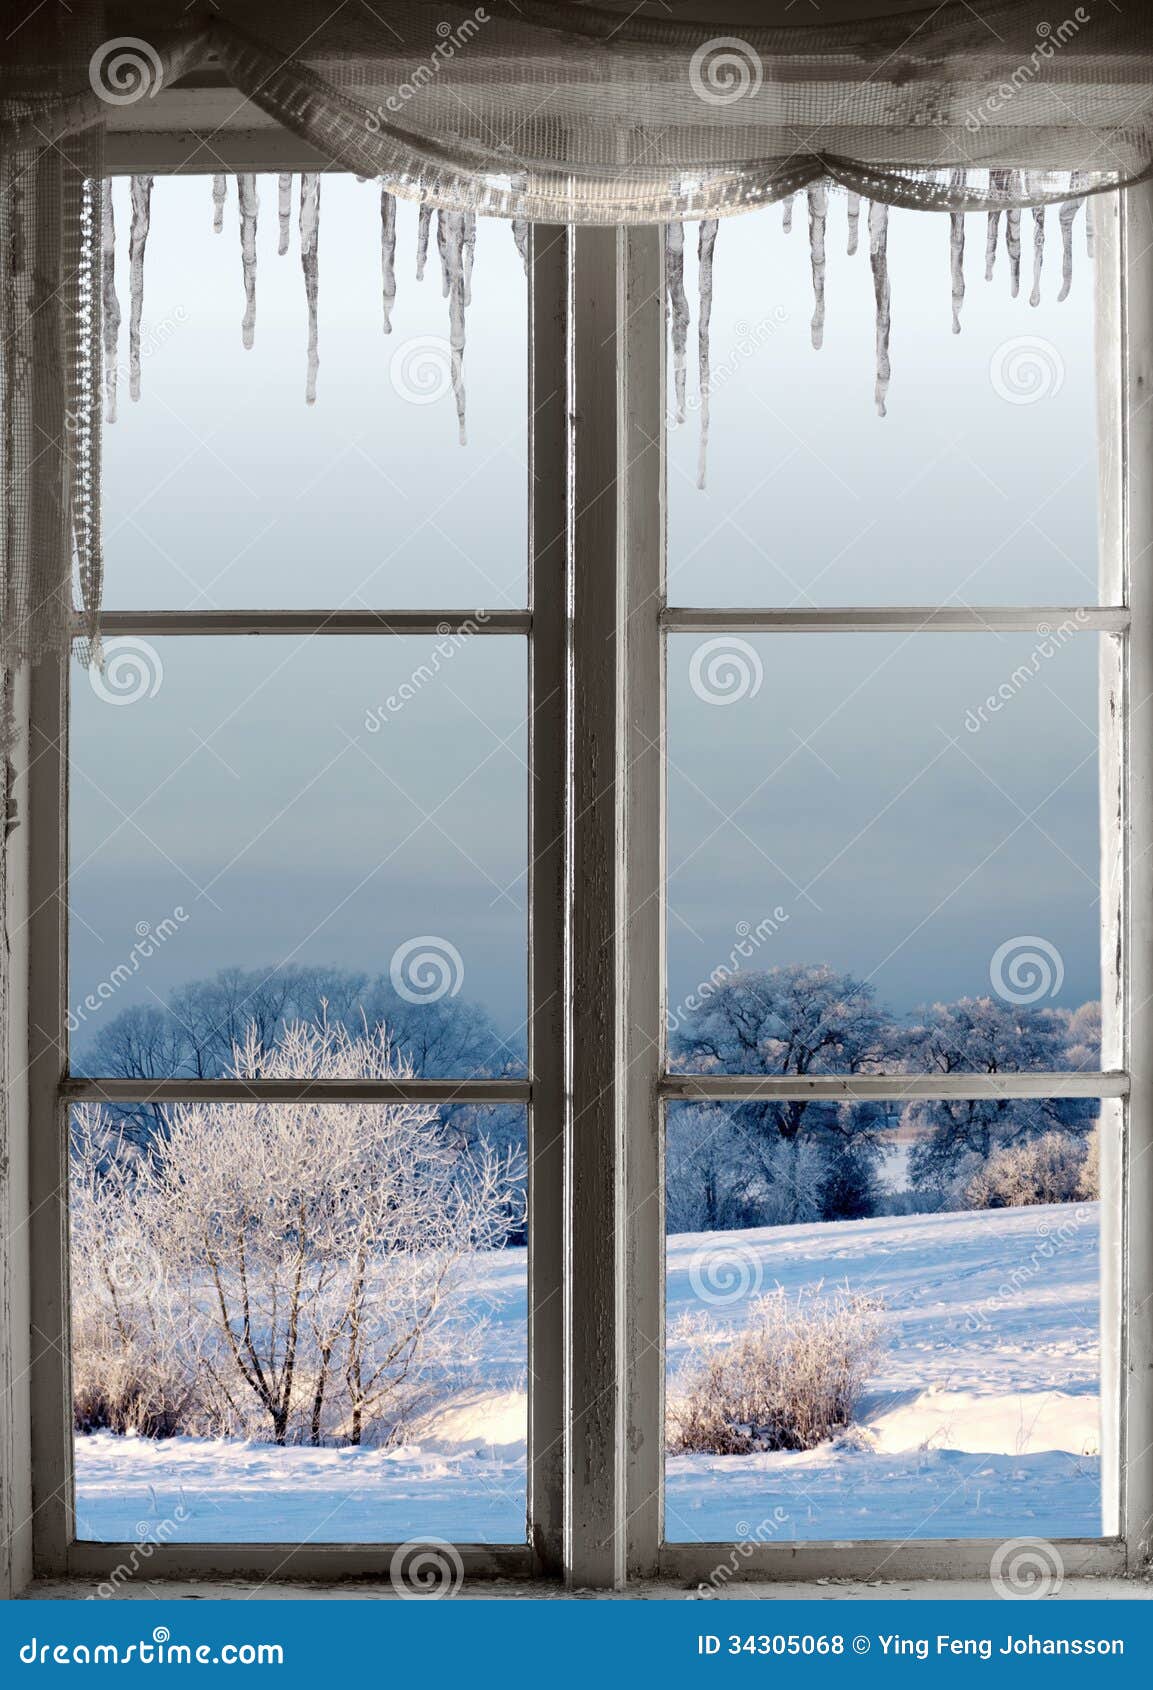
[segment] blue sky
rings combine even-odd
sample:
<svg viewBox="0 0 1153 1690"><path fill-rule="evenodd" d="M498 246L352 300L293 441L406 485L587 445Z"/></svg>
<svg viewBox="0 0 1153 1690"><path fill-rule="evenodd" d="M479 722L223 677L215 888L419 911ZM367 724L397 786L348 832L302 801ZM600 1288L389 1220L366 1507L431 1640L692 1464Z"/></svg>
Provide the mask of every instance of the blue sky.
<svg viewBox="0 0 1153 1690"><path fill-rule="evenodd" d="M184 907L189 917L115 1000L145 999L224 966L310 960L386 973L394 948L420 933L444 936L464 959L463 994L484 1001L507 1033L524 1018L525 658L518 642L485 637L435 659L432 640L157 641L144 697L124 707L74 675L73 1002L127 958L139 932ZM526 529L525 278L506 224L480 226L466 361L470 444L458 446L451 396L413 403L411 360L428 359L437 391L448 321L434 245L424 283L414 282L415 212L400 206L394 333L381 334L377 196L374 187L326 177L321 212L319 401L304 405L306 319L295 218L289 255L276 256L276 181L262 177L255 349L241 349L243 298L234 196L214 237L208 178L157 182L146 272L142 400L131 405L122 372L119 420L105 432L106 604L119 607L523 605ZM670 996L674 1002L728 956L739 926L787 910L762 961L824 960L871 977L893 1008L987 989L991 953L1012 935L1040 934L1061 951L1066 1003L1096 996L1096 636L1080 634L1038 661L1039 635L785 636L748 640L748 694L720 707L691 685L700 639L680 635L669 646ZM1024 218L1026 285L1010 300L1003 250L993 285L984 284L984 218L970 218L964 333L951 335L946 219L892 214L893 378L886 420L873 413L873 303L867 251L844 255L845 204L834 198L830 215L825 348L809 346L810 285L803 213L785 237L777 210L725 223L717 240L710 482L696 489L697 415L671 435L669 470L670 600L683 604L1092 603L1096 590L1090 273L1079 224L1073 295L1061 305L1055 215L1040 307L1028 306L1032 221ZM126 184L116 187L122 362L127 342ZM1004 397L1022 360L1041 370L1044 396L1025 404ZM425 665L436 669L383 724L372 715ZM967 726L984 699L1009 685L1005 707Z"/></svg>

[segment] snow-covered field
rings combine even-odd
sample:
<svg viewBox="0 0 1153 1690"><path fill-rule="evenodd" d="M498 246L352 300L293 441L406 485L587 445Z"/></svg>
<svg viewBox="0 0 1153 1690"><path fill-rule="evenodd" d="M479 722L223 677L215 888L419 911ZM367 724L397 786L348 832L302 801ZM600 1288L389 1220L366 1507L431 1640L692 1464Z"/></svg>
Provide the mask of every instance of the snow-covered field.
<svg viewBox="0 0 1153 1690"><path fill-rule="evenodd" d="M700 1285L724 1286L726 1300L708 1308L716 1322L741 1322L757 1289L850 1286L883 1296L890 1342L851 1435L811 1452L740 1457L676 1456L667 1461L666 1535L676 1541L1096 1535L1100 1532L1097 1211L1088 1204L802 1226L671 1238L668 1245L668 1322L701 1307ZM431 1535L462 1541L523 1541L525 1504L525 1252L511 1250L479 1259L472 1278L488 1318L477 1383L462 1391L401 1449L311 1449L187 1439L154 1441L99 1434L77 1439L76 1487L79 1536L119 1542L156 1534L166 1541L392 1541ZM672 1382L684 1352L674 1338L668 1355Z"/></svg>

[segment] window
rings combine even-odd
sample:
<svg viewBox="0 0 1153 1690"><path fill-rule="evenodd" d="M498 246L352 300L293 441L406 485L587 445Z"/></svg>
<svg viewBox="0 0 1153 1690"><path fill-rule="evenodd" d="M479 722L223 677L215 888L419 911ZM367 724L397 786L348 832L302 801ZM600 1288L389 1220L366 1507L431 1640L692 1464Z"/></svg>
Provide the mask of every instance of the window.
<svg viewBox="0 0 1153 1690"><path fill-rule="evenodd" d="M165 191L208 205L206 178L157 183L148 309L177 326L142 371L148 408L124 405L108 450L108 668L37 679L35 828L69 840L68 921L49 852L38 866L37 955L68 960L38 986L38 1109L38 1333L35 1387L41 1566L99 1573L143 1523L160 1571L383 1572L404 1540L449 1539L466 1570L606 1584L658 1572L706 1582L736 1542L745 1568L770 1575L984 1572L1000 1539L1046 1535L1079 1571L1123 1567L1143 1508L1147 1405L1124 1394L1132 1347L1118 1276L1141 1197L1127 1170L1147 1142L1147 1084L1138 1037L1153 989L1136 919L1147 884L1143 698L1149 664L1142 494L1128 474L1147 425L1129 399L1143 280L1125 245L1144 190L1098 217L1094 328L1084 274L1064 317L971 294L969 340L918 319L896 337L887 436L872 419L868 276L830 254L825 363L804 347L804 268L771 212L731 221L717 275L709 484L698 493L696 423L670 425L658 232L533 229L527 291L508 230L481 226L466 366L472 451L460 453L448 405L407 404L388 373L407 340L444 336L422 295L402 289L383 347L376 294L367 185L324 178L341 325L321 312L318 406L305 412L296 259L262 252L254 351L232 350L234 250L176 320L190 262L163 245ZM996 360L1019 327L1060 357L1047 426L997 393ZM893 267L927 279L942 239L934 218L894 218ZM143 1402L125 1362L122 1294L169 1372ZM278 1217L262 1231L252 1219L270 1165ZM774 324L745 358L741 326L755 307ZM411 262L416 220L402 206L398 264ZM780 298L762 304L765 250ZM1029 498L1043 460L1052 496ZM60 1175L71 1168L72 1244ZM810 1393L782 1404L782 1376Z"/></svg>

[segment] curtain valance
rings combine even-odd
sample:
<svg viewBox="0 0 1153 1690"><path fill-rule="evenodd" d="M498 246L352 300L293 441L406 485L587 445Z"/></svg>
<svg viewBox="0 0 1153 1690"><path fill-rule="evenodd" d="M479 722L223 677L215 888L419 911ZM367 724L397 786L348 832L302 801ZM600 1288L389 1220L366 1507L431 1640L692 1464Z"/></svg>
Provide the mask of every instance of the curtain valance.
<svg viewBox="0 0 1153 1690"><path fill-rule="evenodd" d="M527 221L670 225L667 265L676 390L682 397L687 322L680 223L701 221L701 420L707 416L707 292L718 218L806 193L815 290L814 345L820 341L826 208L830 183L847 190L852 242L864 198L877 305L877 404L882 411L888 378L889 293L885 209L894 204L950 213L955 324L963 289L964 211L988 210L990 266L1003 213L1013 290L1020 277L1020 207L1034 207L1036 267L1044 247L1044 206L1059 202L1067 291L1072 217L1088 195L1145 178L1153 169L1153 8L1136 0L975 0L883 12L868 0L839 0L855 14L836 22L748 24L746 0L702 0L696 22L669 16L667 7L595 6L549 0L382 0L373 8L294 0L230 0L189 15L181 0L75 0L71 8L41 7L8 42L0 72L0 373L4 497L0 502L1 665L6 668L59 645L68 627L71 572L78 576L89 637L96 637L101 577L98 481L101 342L115 364L114 240L106 195L102 230L100 141L105 129L161 129L163 103L191 85L234 87L237 103L222 127L252 128L254 112L296 134L333 165L379 181L386 329L395 229L393 195L419 200L423 242L434 209L450 310L458 411L473 217L508 217L521 246ZM300 222L310 333L309 397L315 393L315 283L320 177L302 177ZM237 181L250 339L255 312L255 180ZM134 182L131 285L137 317L151 178ZM189 170L218 167L209 137L190 148ZM291 180L280 179L282 228Z"/></svg>
<svg viewBox="0 0 1153 1690"><path fill-rule="evenodd" d="M875 201L949 211L1056 201L1067 197L1070 172L1087 192L1138 180L1153 166L1153 15L1147 4L1037 0L955 3L837 23L763 26L734 23L731 3L705 0L706 20L691 22L550 0L388 0L377 9L317 6L316 0L223 0L220 6L168 33L156 29L157 8L125 8L140 34L110 36L83 69L91 86L33 120L40 134L57 133L153 98L188 73L214 66L252 103L343 169L385 180L394 192L440 207L536 221L620 224L722 216L774 201L824 176Z"/></svg>

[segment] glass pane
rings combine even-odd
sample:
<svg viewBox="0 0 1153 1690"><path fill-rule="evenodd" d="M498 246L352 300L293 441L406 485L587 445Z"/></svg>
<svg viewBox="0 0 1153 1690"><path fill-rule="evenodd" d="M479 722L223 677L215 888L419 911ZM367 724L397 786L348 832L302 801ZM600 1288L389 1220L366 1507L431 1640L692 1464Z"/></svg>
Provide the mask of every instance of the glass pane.
<svg viewBox="0 0 1153 1690"><path fill-rule="evenodd" d="M1100 982L1098 894L1097 685L1098 637L1051 631L1047 635L872 635L676 636L669 647L668 1026L673 1065L739 1071L848 1072L882 1068L980 1071L1097 1067Z"/></svg>
<svg viewBox="0 0 1153 1690"><path fill-rule="evenodd" d="M952 335L948 217L896 210L889 217L892 380L884 419L874 410L874 290L863 218L859 252L847 256L845 199L835 194L828 210L825 344L816 352L809 339L813 300L804 200L798 200L793 232L783 233L779 208L723 221L716 242L711 339L712 397L707 491L696 488L699 427L694 349L686 424L671 429L669 444L669 599L673 604L770 605L1095 603L1098 599L1092 269L1077 222L1072 290L1063 303L1056 211L1048 212L1048 251L1038 306L1030 307L1032 224L1025 216L1025 273L1018 299L1012 299L1003 247L992 283L983 280L986 216L968 216L961 334ZM696 232L686 240L686 285L693 312L690 346L696 343Z"/></svg>
<svg viewBox="0 0 1153 1690"><path fill-rule="evenodd" d="M526 647L519 637L178 638L109 640L105 672L73 670L71 758L71 1035L77 1072L192 1076L230 1071L253 1019L265 1041L289 1020L323 1012L350 1025L383 1019L417 1072L434 1077L523 1071L526 1000Z"/></svg>
<svg viewBox="0 0 1153 1690"><path fill-rule="evenodd" d="M142 608L524 606L527 521L527 313L525 273L507 224L482 219L478 225L464 364L469 445L460 446L451 384L448 303L443 297L435 231L424 281L416 282L417 208L402 202L397 207L396 299L390 335L382 334L379 194L375 186L327 172L322 179L318 253L318 379L315 405L305 404L308 323L297 220L299 177L294 178L290 249L278 257L277 179L259 177L255 338L250 350L241 343L245 299L233 177L221 236L213 237L210 177L157 178L152 197L141 328L141 397L132 404L126 366L120 370L118 416L104 431L103 486L108 606ZM127 359L128 182L114 183L122 367Z"/></svg>
<svg viewBox="0 0 1153 1690"><path fill-rule="evenodd" d="M433 1536L452 1540L521 1543L525 1540L527 1389L524 1115L518 1108L457 1110L449 1123L432 1105L230 1104L169 1105L153 1134L133 1136L106 1111L79 1105L71 1123L72 1319L77 1529L79 1538L142 1545L207 1542L386 1542ZM363 1029L347 1042L330 1039L317 1071L378 1072L380 1043Z"/></svg>
<svg viewBox="0 0 1153 1690"><path fill-rule="evenodd" d="M1101 1536L1097 1104L1031 1100L999 1107L984 1154L955 1133L949 1105L859 1106L670 1107L668 1121L666 1537L681 1542Z"/></svg>

